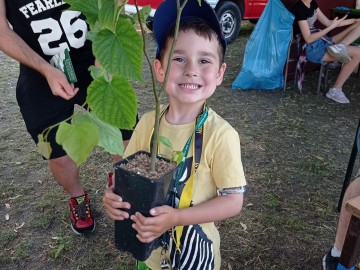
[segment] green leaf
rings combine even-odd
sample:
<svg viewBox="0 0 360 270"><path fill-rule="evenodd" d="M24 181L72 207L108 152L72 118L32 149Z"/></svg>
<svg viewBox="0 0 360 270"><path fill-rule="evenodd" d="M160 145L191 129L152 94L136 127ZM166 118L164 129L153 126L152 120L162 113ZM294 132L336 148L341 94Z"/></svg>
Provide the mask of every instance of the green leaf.
<svg viewBox="0 0 360 270"><path fill-rule="evenodd" d="M100 133L100 138L99 143L98 145L111 154L119 155L123 155L124 151L124 148L122 134L119 128L114 127L104 122L98 118L97 118L95 114L91 113L90 114L91 116L93 121L95 122L99 129Z"/></svg>
<svg viewBox="0 0 360 270"><path fill-rule="evenodd" d="M54 258L57 258L62 250L66 247L65 246L64 244L60 244L54 255Z"/></svg>
<svg viewBox="0 0 360 270"><path fill-rule="evenodd" d="M65 0L63 1L71 5L70 10L80 11L80 12L86 16L87 23L91 26L92 26L96 23L98 16L99 11L98 6L98 0L85 0L87 1L81 0Z"/></svg>
<svg viewBox="0 0 360 270"><path fill-rule="evenodd" d="M49 142L45 142L43 136L43 134L39 134L38 136L38 140L37 149L38 153L39 153L47 159L49 159L51 154L52 150L51 146Z"/></svg>
<svg viewBox="0 0 360 270"><path fill-rule="evenodd" d="M176 162L178 166L182 161L184 157L184 153L181 151L175 151L175 155L177 156Z"/></svg>
<svg viewBox="0 0 360 270"><path fill-rule="evenodd" d="M115 76L116 75L122 78L130 79L141 80L142 76L143 41L140 35L129 20L120 18L116 25L115 33L108 29L104 29L99 31L94 39L93 46L93 51L96 58L107 71Z"/></svg>
<svg viewBox="0 0 360 270"><path fill-rule="evenodd" d="M79 124L70 124L66 122L61 123L58 130L56 134L56 142L61 145L69 156L78 166L84 163L89 155L93 150L98 143L99 139L99 132L96 126L91 121L87 121Z"/></svg>
<svg viewBox="0 0 360 270"><path fill-rule="evenodd" d="M91 112L89 112L74 115L73 119L73 123L78 125L87 122L91 122L97 126L100 135L99 140L98 146L102 147L106 151L111 154L118 155L123 155L124 149L122 135L119 129L108 124L97 118L95 114Z"/></svg>
<svg viewBox="0 0 360 270"><path fill-rule="evenodd" d="M163 136L159 135L158 138L159 141L164 145L170 148L171 149L173 149L172 144L169 139Z"/></svg>
<svg viewBox="0 0 360 270"><path fill-rule="evenodd" d="M149 15L151 11L151 7L148 5L146 6L145 6L141 9L139 11L140 18L142 23L145 23L147 18ZM137 22L139 22L138 19L138 15L136 14L133 16L135 17Z"/></svg>
<svg viewBox="0 0 360 270"><path fill-rule="evenodd" d="M95 79L100 77L101 75L102 77L102 72L101 68L98 68L93 65L91 66L90 66L88 70L89 70L92 78Z"/></svg>
<svg viewBox="0 0 360 270"><path fill-rule="evenodd" d="M137 101L135 93L128 81L124 79L114 76L110 82L107 82L104 77L97 78L92 82L88 88L87 101L91 109L95 114L99 118L106 123L122 129L133 129L136 123L137 105Z"/></svg>
<svg viewBox="0 0 360 270"><path fill-rule="evenodd" d="M116 17L116 13L118 6L118 5L117 1L111 0L100 0L99 3L100 3L99 8L99 16L98 14L99 22L103 28L107 28L111 30L112 31L114 31L114 26Z"/></svg>

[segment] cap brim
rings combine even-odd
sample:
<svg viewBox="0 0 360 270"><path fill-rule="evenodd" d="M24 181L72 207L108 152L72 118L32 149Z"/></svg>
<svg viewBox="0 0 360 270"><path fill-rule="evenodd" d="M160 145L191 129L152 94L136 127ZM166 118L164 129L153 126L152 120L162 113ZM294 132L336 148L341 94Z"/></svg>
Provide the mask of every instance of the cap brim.
<svg viewBox="0 0 360 270"><path fill-rule="evenodd" d="M154 16L153 27L154 36L157 43L157 53L156 57L159 58L160 51L168 32L175 24L177 16L177 0L165 0L157 9ZM203 0L201 0L200 6L198 0L188 0L181 14L181 19L192 18L199 18L205 21L217 34L219 38L223 45L224 53L226 48L226 43L225 38L223 34L216 14L212 7L208 3ZM185 0L180 0L180 6L184 1Z"/></svg>

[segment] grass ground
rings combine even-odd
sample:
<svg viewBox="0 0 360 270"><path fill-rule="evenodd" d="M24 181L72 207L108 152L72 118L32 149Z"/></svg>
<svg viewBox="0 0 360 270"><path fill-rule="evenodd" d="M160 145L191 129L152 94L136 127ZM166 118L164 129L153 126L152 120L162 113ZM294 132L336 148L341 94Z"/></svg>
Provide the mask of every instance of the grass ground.
<svg viewBox="0 0 360 270"><path fill-rule="evenodd" d="M359 103L360 99L359 79L352 75L343 90L352 102L348 105L336 104L322 95L316 95L317 71L306 75L303 94L298 94L290 81L286 90L256 91L231 91L231 85L240 70L246 42L253 26L245 23L240 37L228 49L228 68L224 82L209 101L209 105L238 130L241 140L243 163L248 184L244 208L240 215L218 223L222 239L222 269L320 269L321 259L333 242L338 215L336 208L360 113ZM16 103L15 90L18 68L17 63L0 53L0 203L0 269L133 269L134 261L129 255L115 249L113 241L114 230L113 223L105 215L101 200L106 181L106 174L111 168L110 157L100 149L96 149L81 170L81 178L84 186L91 196L97 224L96 232L88 237L73 236L68 223L67 196L51 177L46 164L38 154L26 130ZM151 109L151 95L142 85L137 88L140 114ZM337 70L330 70L330 83L335 81ZM146 82L149 74L144 74ZM4 217L9 214L9 221Z"/></svg>

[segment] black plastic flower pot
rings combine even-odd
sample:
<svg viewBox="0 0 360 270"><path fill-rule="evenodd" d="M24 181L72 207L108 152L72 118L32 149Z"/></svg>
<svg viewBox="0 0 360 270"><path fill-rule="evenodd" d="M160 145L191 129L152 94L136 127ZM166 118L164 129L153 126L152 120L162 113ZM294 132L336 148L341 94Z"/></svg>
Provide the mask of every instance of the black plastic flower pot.
<svg viewBox="0 0 360 270"><path fill-rule="evenodd" d="M153 207L160 206L166 204L166 197L172 184L177 168L174 169L165 175L158 179L154 180L126 170L120 167L121 164L125 164L136 155L143 153L149 156L151 155L145 151L140 151L121 161L114 164L115 172L115 193L121 196L123 200L131 204L131 209L122 209L132 215L138 212L145 216L151 216L149 212ZM141 243L136 237L137 232L132 227L133 221L129 219L121 221L115 221L115 245L117 249L124 251L130 252L135 259L142 261L146 260L150 255L152 251L160 246L160 238L154 240L150 243ZM169 160L159 157L157 158L168 161Z"/></svg>

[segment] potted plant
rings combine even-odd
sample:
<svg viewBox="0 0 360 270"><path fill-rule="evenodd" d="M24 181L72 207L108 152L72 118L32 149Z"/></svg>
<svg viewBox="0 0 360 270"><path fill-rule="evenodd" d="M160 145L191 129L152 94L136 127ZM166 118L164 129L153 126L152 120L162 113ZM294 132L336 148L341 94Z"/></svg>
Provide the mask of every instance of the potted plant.
<svg viewBox="0 0 360 270"><path fill-rule="evenodd" d="M71 5L70 9L79 11L85 15L90 29L88 37L92 42L94 55L100 65L91 67L91 74L94 80L89 86L87 99L84 107L89 109L74 114L68 121L60 122L56 137L57 142L62 145L67 154L75 161L78 166L85 162L88 156L97 145L103 147L108 153L121 155L123 154L121 133L119 129L132 129L136 121L137 107L136 96L130 82L141 81L143 57L144 55L151 73L152 83L155 105L155 119L151 153L137 153L115 164L116 192L132 204L131 215L137 211L147 216L152 207L164 204L176 167L167 159L157 157L158 142L160 142L171 148L171 142L166 138L159 136L160 110L160 97L164 90L168 77L170 64L167 68L164 82L160 88L156 89L154 72L149 57L146 52L145 31L142 24L150 11L150 7L144 7L132 16L123 13L124 5L119 5L117 0L64 0ZM151 251L159 245L159 241L155 240L148 244L141 243L136 237L136 232L131 225L132 221L116 221L116 247L131 252L136 259L144 260L150 255ZM158 178L139 175L138 171L132 172L128 170L132 159L138 157L142 159L150 155L150 161L146 162L151 172L156 171L156 164L168 163L171 167ZM49 155L50 148L46 138L51 126L39 136L38 150L45 156ZM181 12L188 0L185 0L181 3L177 0L178 14L176 22L174 40L169 57L169 60L172 56L177 38ZM177 161L182 161L182 152L174 152ZM136 25L140 26L140 34L137 30ZM144 192L140 195L139 190Z"/></svg>

